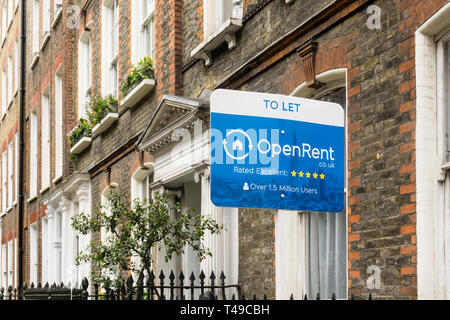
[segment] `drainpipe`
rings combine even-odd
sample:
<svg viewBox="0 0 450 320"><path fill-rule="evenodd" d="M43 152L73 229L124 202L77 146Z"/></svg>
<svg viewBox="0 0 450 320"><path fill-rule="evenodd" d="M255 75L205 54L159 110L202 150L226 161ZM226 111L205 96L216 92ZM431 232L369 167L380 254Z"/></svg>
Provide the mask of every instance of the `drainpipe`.
<svg viewBox="0 0 450 320"><path fill-rule="evenodd" d="M24 170L24 121L25 87L25 55L26 33L26 22L25 24L26 13L25 0L21 0L21 15L20 54L20 67L19 110L19 152L18 185L18 275L17 284L19 287L19 300L22 300L22 284L24 283L23 270L23 257L24 253L23 246L23 232L24 210L23 174Z"/></svg>

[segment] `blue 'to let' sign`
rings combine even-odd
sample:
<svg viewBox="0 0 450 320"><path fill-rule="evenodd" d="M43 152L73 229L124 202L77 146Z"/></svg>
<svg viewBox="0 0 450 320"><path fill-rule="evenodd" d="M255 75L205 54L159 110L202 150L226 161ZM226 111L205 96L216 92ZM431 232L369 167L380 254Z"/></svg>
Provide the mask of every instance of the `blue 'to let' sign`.
<svg viewBox="0 0 450 320"><path fill-rule="evenodd" d="M344 209L344 183L345 179L344 152L344 109L338 104L288 96L220 89L213 92L211 96L211 200L217 206L315 211L338 212Z"/></svg>

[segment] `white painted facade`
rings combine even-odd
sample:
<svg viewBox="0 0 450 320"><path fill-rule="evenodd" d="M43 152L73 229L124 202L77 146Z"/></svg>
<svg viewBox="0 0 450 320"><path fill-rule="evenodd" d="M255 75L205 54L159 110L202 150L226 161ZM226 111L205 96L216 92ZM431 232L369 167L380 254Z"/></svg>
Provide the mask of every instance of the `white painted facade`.
<svg viewBox="0 0 450 320"><path fill-rule="evenodd" d="M75 260L79 253L86 249L91 239L90 234L83 235L75 231L71 226L71 218L76 214L82 212L89 214L91 211L91 201L90 178L89 174L76 172L60 188L56 190L47 198L43 202L46 206L47 234L42 236L43 241L47 244L47 248L46 257L48 270L46 276L48 283L52 283L76 284L80 285L83 278L90 278L90 263L84 263L77 267Z"/></svg>
<svg viewBox="0 0 450 320"><path fill-rule="evenodd" d="M208 216L216 220L220 224L224 224L227 230L217 235L205 234L205 244L210 250L213 256L199 262L196 253L187 248L182 256L174 258L168 264L163 261L164 251L158 253L156 259L157 276L162 269L167 276L172 269L183 272L187 279L193 271L198 283L198 275L201 270L206 274L205 284L209 284L211 272L214 271L216 278L216 285L220 282L219 278L222 270L226 277L226 284L238 284L239 247L238 242L238 209L217 207L213 205L210 199L209 148L210 139L209 132L209 123L202 118L200 108L189 105L190 101L167 101L171 98L164 97L161 107L152 121L149 140L150 144L144 142L144 149L157 145L159 142L151 143L161 138L166 142L159 146L157 151L152 153L154 157L153 174L153 182L149 185L152 192L160 191L177 195L184 205L204 216ZM178 108L187 108L178 120L164 128L164 134L156 129L152 131L168 115L181 110ZM230 289L227 295L235 293Z"/></svg>
<svg viewBox="0 0 450 320"><path fill-rule="evenodd" d="M447 3L415 32L416 75L416 149L416 187L417 275L418 299L450 299L450 257L449 253L450 243L450 180L448 151L450 150L448 141L449 127L449 108L448 75L449 71L448 62L448 41L450 37L450 25L448 17L450 16L450 4Z"/></svg>

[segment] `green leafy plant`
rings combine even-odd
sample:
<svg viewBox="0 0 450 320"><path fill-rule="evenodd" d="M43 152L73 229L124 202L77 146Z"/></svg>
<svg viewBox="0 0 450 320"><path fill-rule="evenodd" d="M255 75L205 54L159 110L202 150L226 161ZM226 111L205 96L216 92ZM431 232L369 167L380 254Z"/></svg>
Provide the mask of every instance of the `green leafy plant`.
<svg viewBox="0 0 450 320"><path fill-rule="evenodd" d="M78 124L68 133L70 145L71 148L79 141L84 137L88 137L92 136L92 128L91 123L87 120L83 118L80 118Z"/></svg>
<svg viewBox="0 0 450 320"><path fill-rule="evenodd" d="M154 79L154 74L153 61L148 55L138 62L137 66L132 65L130 74L128 75L120 89L123 97L124 97L130 92L144 79Z"/></svg>
<svg viewBox="0 0 450 320"><path fill-rule="evenodd" d="M153 262L153 255L154 249L164 247L166 263L170 260L173 255L182 253L188 245L196 252L200 261L212 253L204 244L203 239L206 232L213 234L220 233L224 226L218 224L212 219L199 214L195 215L190 208L183 208L180 204L162 196L157 193L152 201L143 201L135 200L131 206L126 195L121 190L111 189L108 192L108 205L99 205L92 215L80 213L73 216L71 225L76 230L85 235L91 233L102 232L101 241L92 241L86 250L80 253L76 259L77 264L84 263L93 263L91 274L93 281L106 287L117 286L124 279L124 275L130 271L135 274L150 273ZM137 261L130 257L138 257Z"/></svg>
<svg viewBox="0 0 450 320"><path fill-rule="evenodd" d="M87 106L86 109L90 123L91 123L92 127L101 122L102 119L109 113L118 111L117 110L118 105L118 101L113 95L109 95L103 98L98 96L93 97Z"/></svg>

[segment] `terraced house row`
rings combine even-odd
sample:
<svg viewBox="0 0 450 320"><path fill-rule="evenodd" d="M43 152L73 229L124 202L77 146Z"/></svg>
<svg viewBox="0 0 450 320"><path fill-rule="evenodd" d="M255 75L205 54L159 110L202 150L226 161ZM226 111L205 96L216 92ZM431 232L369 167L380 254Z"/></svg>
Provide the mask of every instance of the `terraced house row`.
<svg viewBox="0 0 450 320"><path fill-rule="evenodd" d="M204 238L213 255L200 263L194 251L189 248L166 264L161 252L155 252L155 271L226 273L228 284L240 284L243 293L281 299L317 295L347 299L353 294L367 298L369 294L381 299L450 299L450 97L450 3L445 0L73 0L1 0L0 7L1 150L0 287L24 283L76 283L89 276L91 264L76 265L75 258L92 241L101 241L102 234L79 235L70 225L71 217L78 212L91 212L107 201L110 188L121 188L133 199L151 199L155 192L164 192L201 215L210 215L228 228L224 233ZM340 103L346 115L346 208L340 213L301 212L217 207L210 201L209 152L209 96L218 88L283 94ZM137 80L129 77L138 68L144 75ZM109 106L98 113L91 107L102 103Z"/></svg>

